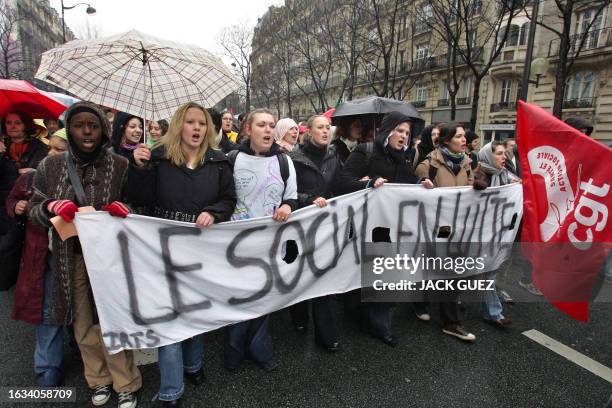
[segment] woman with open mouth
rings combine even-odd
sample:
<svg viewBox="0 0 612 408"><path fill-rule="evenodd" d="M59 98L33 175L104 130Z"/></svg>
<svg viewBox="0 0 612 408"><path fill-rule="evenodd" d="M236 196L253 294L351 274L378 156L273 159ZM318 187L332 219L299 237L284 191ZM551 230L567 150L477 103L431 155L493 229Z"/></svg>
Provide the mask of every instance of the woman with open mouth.
<svg viewBox="0 0 612 408"><path fill-rule="evenodd" d="M113 123L112 142L114 152L126 158L132 163L134 160L133 153L144 138L143 123L142 119L133 115L122 112L119 112L115 115Z"/></svg>
<svg viewBox="0 0 612 408"><path fill-rule="evenodd" d="M410 149L412 145L411 129L413 119L399 112L391 112L386 114L382 122L380 131L373 142L359 144L349 155L340 174L338 184L343 194L371 187L378 188L382 186L387 182L407 184L416 184L418 180L414 174ZM354 291L349 295L345 297L349 311L355 311L358 307L363 325L367 327L370 334L389 346L395 347L398 342L393 330L393 304L385 302L374 302L366 304L359 304L360 291ZM372 234L372 242L390 242L388 229L376 228Z"/></svg>
<svg viewBox="0 0 612 408"><path fill-rule="evenodd" d="M236 203L235 191L231 168L225 155L216 148L216 133L210 115L203 107L195 103L188 103L178 108L173 116L167 133L152 151L144 144L140 144L134 151L134 165L131 166L128 181L128 198L134 205L149 205L154 202L153 213L155 217L194 223L197 227L205 228L217 223L229 220ZM184 390L184 377L196 386L204 382L204 374L202 366L203 336L200 334L184 341L159 348L160 387L158 398L167 406L178 406Z"/></svg>
<svg viewBox="0 0 612 408"><path fill-rule="evenodd" d="M473 185L477 189L479 185L474 185L474 175L466 153L467 145L464 127L458 123L453 122L440 125L439 130L438 147L431 152L416 168L416 174L428 188L437 187L453 187ZM440 303L440 313L443 326L443 333L471 343L476 340L476 336L464 329L461 323L462 318L459 303L458 303L460 292L456 290L447 292L444 301ZM420 313L426 313L422 309Z"/></svg>
<svg viewBox="0 0 612 408"><path fill-rule="evenodd" d="M307 123L308 131L308 137L304 145L289 153L294 163L297 175L298 189L298 204L300 208L312 205L322 208L327 207L327 200L333 197L337 191L336 179L341 163L334 145L330 145L330 124L328 119L320 114L310 117ZM299 332L305 332L309 318L309 307L312 306L312 312L315 329L315 340L318 345L331 352L339 351L338 335L332 309L332 296L328 295L297 303L289 308L295 329Z"/></svg>
<svg viewBox="0 0 612 408"><path fill-rule="evenodd" d="M249 113L244 125L247 138L240 145L239 150L234 150L227 154L233 166L236 189L237 203L231 220L244 220L258 217L271 216L275 221L284 222L288 220L292 211L297 210L297 187L295 170L291 159L281 151L278 145L274 143L273 132L276 122L274 115L268 109L257 109ZM269 314L254 319L227 326L226 331L225 363L228 370L236 369L248 354L261 367L268 372L278 366L274 359L271 335L269 331Z"/></svg>
<svg viewBox="0 0 612 408"><path fill-rule="evenodd" d="M283 118L278 121L274 129L273 133L275 141L280 147L283 152L287 153L293 150L297 147L298 143L298 139L299 133L297 123L293 119L289 118Z"/></svg>
<svg viewBox="0 0 612 408"><path fill-rule="evenodd" d="M47 230L51 229L51 253L52 285L49 323L67 326L72 324L83 362L85 379L92 392L91 401L94 406L103 406L109 401L113 389L118 393L118 408L135 408L137 404L136 392L142 387L142 377L135 363L132 351L126 350L110 355L105 348L88 277L87 269L78 237L70 237L63 241L51 225L51 218L59 216L66 222L72 222L79 207L92 206L97 210L108 211L112 216L126 217L131 210L120 201L125 195L126 179L129 165L128 160L111 152L109 148L110 127L105 115L96 105L86 102L79 102L72 105L65 113L68 145L68 152L47 157L39 165L34 176L33 195L30 200L28 216L33 223Z"/></svg>
<svg viewBox="0 0 612 408"><path fill-rule="evenodd" d="M478 160L478 166L475 172L475 184L479 183L483 183L482 187L492 187L505 185L521 181L520 179L509 171L505 166L506 162L506 146L501 142L493 141L486 144L477 154ZM500 328L504 328L512 323L511 318L503 316L503 306L499 296L496 290L484 291L483 301L481 305L483 319L494 326ZM497 270L486 273L485 279L496 279Z"/></svg>

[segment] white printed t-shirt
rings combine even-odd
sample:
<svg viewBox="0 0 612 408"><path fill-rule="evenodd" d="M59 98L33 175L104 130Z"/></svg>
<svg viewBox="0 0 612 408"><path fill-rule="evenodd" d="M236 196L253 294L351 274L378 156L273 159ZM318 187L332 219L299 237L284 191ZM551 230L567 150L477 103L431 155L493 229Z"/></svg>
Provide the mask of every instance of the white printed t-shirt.
<svg viewBox="0 0 612 408"><path fill-rule="evenodd" d="M249 155L240 151L236 157L234 165L234 177L237 199L237 203L231 220L240 220L273 215L274 211L280 206L282 201L290 199L297 200L297 184L295 170L291 159L287 156L289 171L286 187L281 175L280 166L277 156L263 157Z"/></svg>

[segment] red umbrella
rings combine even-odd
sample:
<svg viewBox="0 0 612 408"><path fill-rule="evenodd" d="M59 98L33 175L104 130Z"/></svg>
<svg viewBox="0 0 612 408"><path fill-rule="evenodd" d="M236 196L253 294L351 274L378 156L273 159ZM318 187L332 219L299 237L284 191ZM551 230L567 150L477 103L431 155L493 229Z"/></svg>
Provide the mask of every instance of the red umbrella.
<svg viewBox="0 0 612 408"><path fill-rule="evenodd" d="M330 108L325 112L321 115L327 118L330 122L331 124L331 118L336 109L334 108Z"/></svg>
<svg viewBox="0 0 612 408"><path fill-rule="evenodd" d="M19 111L28 114L31 118L50 119L56 119L66 110L66 106L57 99L47 93L36 88L25 80L18 80L0 79L0 116L3 117L10 112Z"/></svg>

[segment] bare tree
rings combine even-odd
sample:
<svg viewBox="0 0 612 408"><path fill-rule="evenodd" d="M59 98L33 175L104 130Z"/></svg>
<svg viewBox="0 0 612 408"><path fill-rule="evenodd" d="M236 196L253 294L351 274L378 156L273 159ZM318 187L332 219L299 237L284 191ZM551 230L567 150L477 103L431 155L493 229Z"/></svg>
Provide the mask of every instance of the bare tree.
<svg viewBox="0 0 612 408"><path fill-rule="evenodd" d="M511 28L512 21L523 8L523 0L506 0L498 2L477 0L431 0L432 7L442 24L436 24L436 29L446 41L452 53L456 53L457 60L467 65L473 76L474 80L470 121L470 127L474 130L477 118L481 82L501 52L507 41Z"/></svg>
<svg viewBox="0 0 612 408"><path fill-rule="evenodd" d="M251 57L252 49L252 44L253 28L246 23L242 23L223 28L220 33L219 38L219 43L224 54L228 58L232 61L231 65L234 67L242 80L246 109L249 110L251 105L251 87L252 65Z"/></svg>
<svg viewBox="0 0 612 408"><path fill-rule="evenodd" d="M85 23L81 24L77 33L77 38L81 39L88 40L98 39L103 37L103 33L100 25L96 22L92 22L90 17L85 20Z"/></svg>
<svg viewBox="0 0 612 408"><path fill-rule="evenodd" d="M338 64L338 59L333 41L329 35L329 26L334 23L334 16L331 12L329 3L319 1L315 3L286 5L290 14L296 16L291 25L290 45L295 51L296 57L293 62L295 68L293 82L302 95L307 98L314 111L319 112L326 110L329 105L327 98L334 66ZM298 6L309 8L305 11L297 8ZM301 82L300 78L307 79Z"/></svg>
<svg viewBox="0 0 612 408"><path fill-rule="evenodd" d="M433 32L440 41L435 48L445 52L445 53L438 56L436 61L445 67L446 87L446 92L448 95L448 102L450 106L450 120L454 121L456 117L457 101L457 95L459 91L461 81L466 80L465 70L460 68L464 63L458 56L454 39L460 37L462 32L467 28L463 26L462 22L454 19L454 24L450 24L452 19L448 13L448 1L440 0L432 0L434 1L423 3L416 11L416 21L415 25L420 30L426 27L429 30Z"/></svg>
<svg viewBox="0 0 612 408"><path fill-rule="evenodd" d="M278 88L287 107L287 114L289 117L293 116L293 106L292 102L293 94L292 89L294 85L295 75L295 63L296 53L292 46L290 41L291 29L286 22L290 20L289 10L284 6L278 16L280 20L270 23L279 28L271 31L270 35L271 39L270 43L272 44L270 51L272 56L272 76L268 77L268 81L283 83Z"/></svg>
<svg viewBox="0 0 612 408"><path fill-rule="evenodd" d="M558 45L558 60L555 73L555 90L552 114L561 119L568 75L572 72L576 60L591 41L596 41L595 37L600 34L596 31L602 27L593 28L601 23L602 12L610 5L610 0L599 1L571 0L554 0L555 13L537 20L537 24L552 32L558 37L557 41L551 42L551 46ZM589 21L585 21L581 27L577 27L579 31L571 35L574 24L573 18L576 11L576 5L591 4L592 17ZM533 21L532 16L529 15L529 11L525 8L529 18Z"/></svg>
<svg viewBox="0 0 612 408"><path fill-rule="evenodd" d="M21 64L23 61L21 53L21 48L19 42L15 40L14 33L19 19L16 12L8 5L6 1L0 0L0 74L2 78L19 78L21 73Z"/></svg>
<svg viewBox="0 0 612 408"><path fill-rule="evenodd" d="M326 23L323 28L332 44L338 58L338 66L344 76L343 80L339 87L339 100L346 94L346 99L351 100L358 80L358 68L366 50L366 45L362 40L361 32L366 22L366 15L364 11L369 0L337 0L329 2L329 12L333 12L335 18L326 20Z"/></svg>

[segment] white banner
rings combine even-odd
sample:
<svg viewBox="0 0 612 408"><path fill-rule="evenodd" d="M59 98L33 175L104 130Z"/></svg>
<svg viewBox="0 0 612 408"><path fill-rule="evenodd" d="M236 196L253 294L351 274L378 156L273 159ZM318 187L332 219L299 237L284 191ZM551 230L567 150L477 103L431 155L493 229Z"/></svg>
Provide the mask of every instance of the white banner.
<svg viewBox="0 0 612 408"><path fill-rule="evenodd" d="M323 209L311 206L293 213L287 223L276 223L269 217L219 224L202 230L192 224L134 215L121 219L102 212L77 214L75 221L95 299L105 344L111 354L126 349L152 348L174 343L201 333L270 313L309 298L348 291L361 287L360 259L375 227L388 227L391 242L445 241L482 242L513 242L522 213L522 190L520 184L488 189L476 193L471 187L427 189L420 186L388 184L381 188L360 191L334 199ZM291 259L285 258L285 244L292 239L299 253ZM440 238L433 234L440 226L447 226L454 232L449 238Z"/></svg>

